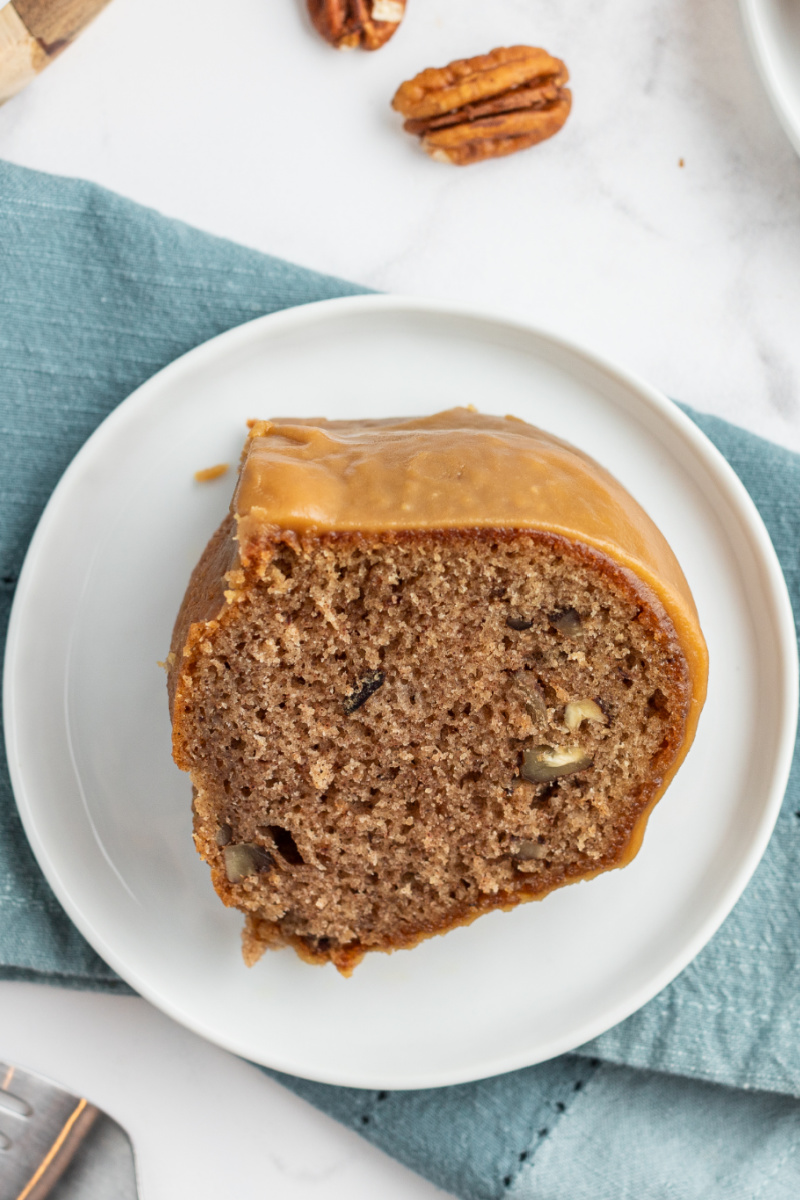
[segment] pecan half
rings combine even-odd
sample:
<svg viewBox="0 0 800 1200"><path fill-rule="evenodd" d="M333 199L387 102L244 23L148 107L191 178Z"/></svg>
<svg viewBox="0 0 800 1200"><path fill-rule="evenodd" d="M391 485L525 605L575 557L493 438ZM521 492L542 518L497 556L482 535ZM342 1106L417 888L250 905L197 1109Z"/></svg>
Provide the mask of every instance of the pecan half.
<svg viewBox="0 0 800 1200"><path fill-rule="evenodd" d="M565 85L569 78L565 64L538 47L516 46L496 49L485 55L453 62L444 68L427 69L399 87L391 104L405 117L404 130L421 136L423 148L435 159L461 165L511 154L553 136L564 124L571 109L571 92Z"/></svg>
<svg viewBox="0 0 800 1200"><path fill-rule="evenodd" d="M405 12L406 0L307 0L309 13L313 24L323 38L338 49L360 48L367 50L377 50L392 37L402 20Z"/></svg>

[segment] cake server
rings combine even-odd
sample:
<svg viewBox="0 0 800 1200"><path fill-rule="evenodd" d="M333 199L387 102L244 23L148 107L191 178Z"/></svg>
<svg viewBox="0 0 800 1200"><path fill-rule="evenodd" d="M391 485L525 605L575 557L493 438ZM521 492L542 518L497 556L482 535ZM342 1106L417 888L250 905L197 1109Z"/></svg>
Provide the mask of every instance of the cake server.
<svg viewBox="0 0 800 1200"><path fill-rule="evenodd" d="M133 1200L138 1200L134 1155L130 1139L122 1127L100 1108L39 1075L0 1062L0 1200Z"/></svg>

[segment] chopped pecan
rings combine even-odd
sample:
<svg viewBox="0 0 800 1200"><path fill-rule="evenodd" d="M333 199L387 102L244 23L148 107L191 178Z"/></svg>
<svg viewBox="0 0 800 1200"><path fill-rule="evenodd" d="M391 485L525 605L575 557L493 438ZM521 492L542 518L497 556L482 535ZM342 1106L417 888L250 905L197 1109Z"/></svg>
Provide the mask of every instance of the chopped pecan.
<svg viewBox="0 0 800 1200"><path fill-rule="evenodd" d="M378 670L367 674L355 690L346 697L343 704L345 713L349 715L361 708L372 695L381 688L385 681L385 673Z"/></svg>
<svg viewBox="0 0 800 1200"><path fill-rule="evenodd" d="M400 86L391 105L405 117L404 129L421 136L423 148L435 159L461 165L510 154L553 136L564 124L571 108L571 93L565 85L569 77L565 64L541 49L523 46L496 49L486 55L457 61L442 69L427 69Z"/></svg>
<svg viewBox="0 0 800 1200"><path fill-rule="evenodd" d="M361 48L368 50L377 50L393 36L405 14L406 0L307 0L309 13L313 24L323 38L338 49Z"/></svg>

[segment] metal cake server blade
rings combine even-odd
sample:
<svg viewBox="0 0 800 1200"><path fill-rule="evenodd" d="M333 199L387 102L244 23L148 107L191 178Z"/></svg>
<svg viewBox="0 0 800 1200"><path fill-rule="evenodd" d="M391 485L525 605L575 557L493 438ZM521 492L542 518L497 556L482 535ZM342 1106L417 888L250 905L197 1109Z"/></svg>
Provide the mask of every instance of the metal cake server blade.
<svg viewBox="0 0 800 1200"><path fill-rule="evenodd" d="M138 1200L134 1153L129 1137L122 1127L101 1109L41 1076L0 1062L0 1200L117 1200Z"/></svg>

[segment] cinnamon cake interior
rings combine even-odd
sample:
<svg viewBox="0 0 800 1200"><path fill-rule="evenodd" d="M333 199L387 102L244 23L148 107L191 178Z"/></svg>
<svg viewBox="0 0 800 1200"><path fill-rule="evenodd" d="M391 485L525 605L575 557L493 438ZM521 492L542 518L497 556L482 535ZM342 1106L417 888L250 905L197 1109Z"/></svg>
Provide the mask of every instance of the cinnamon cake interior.
<svg viewBox="0 0 800 1200"><path fill-rule="evenodd" d="M408 947L496 908L507 908L628 861L638 849L647 816L689 747L705 682L702 637L686 617L691 599L671 617L652 582L592 543L542 527L323 528L324 521L276 523L251 503L244 514L236 503L195 570L174 632L170 671L175 759L192 776L195 842L222 900L245 913L244 959L252 964L266 948L289 944L304 958L350 971L367 951ZM301 469L309 466L308 443L301 441ZM261 426L254 436L268 440L272 427Z"/></svg>

